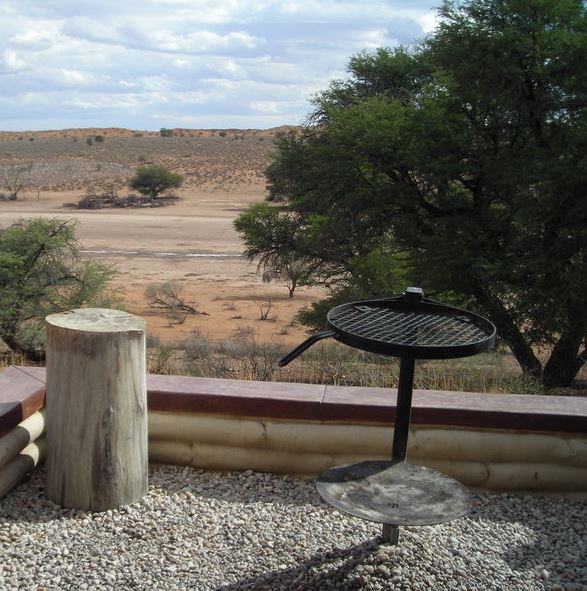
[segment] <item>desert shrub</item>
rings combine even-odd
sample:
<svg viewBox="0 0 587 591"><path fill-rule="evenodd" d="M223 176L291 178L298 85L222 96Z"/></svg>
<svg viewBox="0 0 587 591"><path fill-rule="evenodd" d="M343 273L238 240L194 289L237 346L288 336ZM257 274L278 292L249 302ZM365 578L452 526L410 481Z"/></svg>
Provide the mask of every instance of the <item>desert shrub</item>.
<svg viewBox="0 0 587 591"><path fill-rule="evenodd" d="M104 184L104 185L95 190L88 190L86 193L75 205L78 209L100 209L104 207L125 207L124 198L119 195L116 186L113 184Z"/></svg>
<svg viewBox="0 0 587 591"><path fill-rule="evenodd" d="M118 193L118 190L115 185L106 185L100 188L89 190L78 202L65 204L65 206L81 209L122 208L141 208L162 207L171 203L179 199L176 195L170 194L164 195L154 201L147 196L130 193L122 196Z"/></svg>
<svg viewBox="0 0 587 591"><path fill-rule="evenodd" d="M363 387L396 388L399 380L399 360L357 350L333 341L326 341L311 348L292 364L284 368L278 368L277 361L291 348L275 341L261 342L254 327L239 328L232 337L217 344L198 330L193 331L187 339L176 345L174 353L156 337L148 343L150 351L150 366L160 373L177 373L190 376L268 381L274 380L304 383ZM523 394L545 394L544 388L538 380L523 375L510 356L497 353L489 353L471 358L443 361L417 360L414 384L415 389ZM584 388L570 391L556 392L561 395L585 396L587 392Z"/></svg>
<svg viewBox="0 0 587 591"><path fill-rule="evenodd" d="M161 338L157 335L151 334L153 333L148 332L146 335L146 348L149 349L156 348L161 346Z"/></svg>
<svg viewBox="0 0 587 591"><path fill-rule="evenodd" d="M11 200L16 200L19 194L30 181L30 173L33 166L32 162L25 164L13 164L0 168L0 183L8 192L8 198Z"/></svg>
<svg viewBox="0 0 587 591"><path fill-rule="evenodd" d="M97 143L103 143L105 139L103 135L95 135L94 137L94 141Z"/></svg>
<svg viewBox="0 0 587 591"><path fill-rule="evenodd" d="M161 128L160 131L160 136L163 137L172 137L173 135L173 130L171 129L165 128Z"/></svg>
<svg viewBox="0 0 587 591"><path fill-rule="evenodd" d="M222 352L222 348L216 345L198 330L194 330L190 335L181 345L184 352L184 362L183 367L185 372L189 375L199 377L232 378L238 378L247 379L245 377L238 374L233 360Z"/></svg>
<svg viewBox="0 0 587 591"><path fill-rule="evenodd" d="M256 332L252 327L244 327L235 331L233 338L223 343L221 351L233 360L237 369L239 378L263 381L271 381L278 369L277 361L288 351L283 344L274 341L264 342L260 341Z"/></svg>
<svg viewBox="0 0 587 591"><path fill-rule="evenodd" d="M189 315L196 315L201 313L195 307L195 302L187 300L183 294L183 287L179 282L171 281L161 283L148 285L145 290L145 296L150 307L165 313L169 322L169 326L183 324Z"/></svg>
<svg viewBox="0 0 587 591"><path fill-rule="evenodd" d="M189 361L204 360L208 360L214 352L214 347L210 340L202 334L202 332L198 329L192 331L188 338L185 339L181 345L184 352L185 359Z"/></svg>
<svg viewBox="0 0 587 591"><path fill-rule="evenodd" d="M94 141L95 140L91 137L87 137L86 139L86 143L90 146L93 145Z"/></svg>
<svg viewBox="0 0 587 591"><path fill-rule="evenodd" d="M104 203L102 197L96 194L89 193L81 197L75 205L78 209L101 209Z"/></svg>
<svg viewBox="0 0 587 591"><path fill-rule="evenodd" d="M269 299L265 301L257 304L259 311L259 321L273 321L277 320L278 316L271 313L273 306L272 301Z"/></svg>
<svg viewBox="0 0 587 591"><path fill-rule="evenodd" d="M171 343L162 345L149 351L147 359L147 367L149 373L167 375L177 374L179 371L179 361L178 357L177 346Z"/></svg>

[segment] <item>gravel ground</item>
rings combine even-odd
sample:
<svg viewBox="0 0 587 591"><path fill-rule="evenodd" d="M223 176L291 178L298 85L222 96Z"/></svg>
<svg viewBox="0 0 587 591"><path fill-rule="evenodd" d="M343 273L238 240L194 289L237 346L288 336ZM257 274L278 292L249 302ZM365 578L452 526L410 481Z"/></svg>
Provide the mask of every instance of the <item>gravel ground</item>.
<svg viewBox="0 0 587 591"><path fill-rule="evenodd" d="M44 498L44 472L42 468L0 502L0 588L37 591L70 589L257 590L365 589L370 590L522 590L587 591L587 503L503 495L475 495L471 516L447 524L417 528L402 528L400 546L379 545L380 526L343 515L320 500L311 482L260 473L214 473L173 466L153 466L150 472L150 493L144 500L117 510L98 513L62 509Z"/></svg>

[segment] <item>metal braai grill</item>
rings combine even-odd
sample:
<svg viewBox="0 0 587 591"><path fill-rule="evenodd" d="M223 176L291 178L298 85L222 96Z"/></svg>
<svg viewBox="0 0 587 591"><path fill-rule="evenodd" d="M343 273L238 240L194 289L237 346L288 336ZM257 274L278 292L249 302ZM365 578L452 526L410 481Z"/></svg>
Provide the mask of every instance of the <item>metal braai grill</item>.
<svg viewBox="0 0 587 591"><path fill-rule="evenodd" d="M327 330L310 337L287 355L279 362L280 366L286 365L317 341L329 337L355 348L401 359L391 461L371 461L333 468L320 475L316 482L317 490L326 501L344 512L384 524L383 541L397 543L399 535L398 525L426 525L444 522L467 514L470 504L468 492L462 485L442 474L424 467L405 464L409 431L415 359L446 359L470 356L491 349L495 342L496 330L493 324L479 315L425 299L420 288L409 288L399 297L349 303L333 308L327 315Z"/></svg>
<svg viewBox="0 0 587 591"><path fill-rule="evenodd" d="M340 306L333 309L329 317L329 323L350 336L380 344L375 352L388 355L391 347L397 350L402 349L404 353L414 354L417 347L417 358L423 358L427 354L437 358L442 355L462 354L462 347L473 347L486 341L488 336L487 327L472 315L454 314L451 308L440 309L438 305L424 302L420 310L398 308L399 301L373 302ZM389 307L394 302L397 307ZM446 347L445 351L438 350Z"/></svg>

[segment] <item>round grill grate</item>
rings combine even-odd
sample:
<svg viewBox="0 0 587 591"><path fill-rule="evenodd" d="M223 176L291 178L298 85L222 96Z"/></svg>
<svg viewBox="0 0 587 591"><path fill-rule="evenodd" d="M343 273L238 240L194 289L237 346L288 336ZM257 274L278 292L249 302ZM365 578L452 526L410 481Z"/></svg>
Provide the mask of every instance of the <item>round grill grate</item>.
<svg viewBox="0 0 587 591"><path fill-rule="evenodd" d="M412 311L403 311L392 309L359 304L342 307L328 319L333 327L362 338L373 340L383 344L425 347L450 347L474 344L487 340L487 331L476 325L470 316L446 316L438 313L430 314Z"/></svg>

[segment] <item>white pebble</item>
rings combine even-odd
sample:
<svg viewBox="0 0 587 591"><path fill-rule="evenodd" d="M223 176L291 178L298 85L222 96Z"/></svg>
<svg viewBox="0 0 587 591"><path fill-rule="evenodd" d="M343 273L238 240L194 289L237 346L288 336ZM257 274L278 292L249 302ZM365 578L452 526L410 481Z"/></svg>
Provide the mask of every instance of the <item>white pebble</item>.
<svg viewBox="0 0 587 591"><path fill-rule="evenodd" d="M382 526L344 515L322 501L311 482L254 472L212 473L185 467L159 466L151 467L149 496L132 505L100 513L62 509L37 494L45 482L42 468L0 501L0 589L80 589L84 590L153 589L203 591L296 591L362 589L370 591L418 591L458 589L481 591L508 589L519 591L587 591L584 565L587 503L506 495L474 494L474 510L468 517L438 526L400 528L400 546L379 545Z"/></svg>

